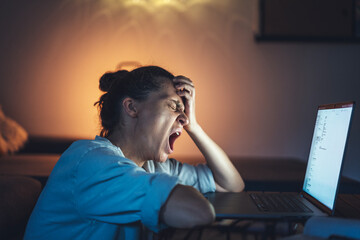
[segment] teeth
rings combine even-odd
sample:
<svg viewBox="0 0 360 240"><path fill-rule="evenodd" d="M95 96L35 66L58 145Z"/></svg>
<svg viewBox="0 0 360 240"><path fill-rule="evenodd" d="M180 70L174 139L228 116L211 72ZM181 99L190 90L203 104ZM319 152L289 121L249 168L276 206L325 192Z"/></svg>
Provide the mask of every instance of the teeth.
<svg viewBox="0 0 360 240"><path fill-rule="evenodd" d="M175 132L177 133L175 134L179 136L181 134L179 132Z"/></svg>

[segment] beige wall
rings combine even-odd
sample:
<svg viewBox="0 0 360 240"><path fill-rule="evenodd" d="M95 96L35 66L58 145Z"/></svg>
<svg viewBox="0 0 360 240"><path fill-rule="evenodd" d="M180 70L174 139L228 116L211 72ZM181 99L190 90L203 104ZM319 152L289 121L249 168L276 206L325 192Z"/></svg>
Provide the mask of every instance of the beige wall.
<svg viewBox="0 0 360 240"><path fill-rule="evenodd" d="M5 112L24 126L30 134L90 138L97 134L99 129L96 109L93 105L100 95L98 88L98 79L105 71L114 70L120 62L135 61L145 65L152 64L161 66L176 74L186 75L194 81L197 89L197 116L203 127L231 156L266 156L293 157L306 160L311 140L317 104L348 100L360 100L360 44L322 43L255 43L253 33L253 0L119 0L88 1L84 0L30 1L21 0L1 3L0 76L0 102ZM356 112L349 147L349 160L344 167L348 176L360 179L360 152L359 148L360 130L358 117ZM175 145L177 155L192 156L200 154L185 134Z"/></svg>

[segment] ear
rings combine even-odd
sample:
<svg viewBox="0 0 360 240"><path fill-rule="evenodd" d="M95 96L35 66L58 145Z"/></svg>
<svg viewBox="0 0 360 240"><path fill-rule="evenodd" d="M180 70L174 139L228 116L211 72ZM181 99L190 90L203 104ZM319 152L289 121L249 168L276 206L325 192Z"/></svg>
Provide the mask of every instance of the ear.
<svg viewBox="0 0 360 240"><path fill-rule="evenodd" d="M137 108L137 104L135 100L129 97L126 97L122 102L122 106L125 111L130 117L135 118L137 117L138 113Z"/></svg>

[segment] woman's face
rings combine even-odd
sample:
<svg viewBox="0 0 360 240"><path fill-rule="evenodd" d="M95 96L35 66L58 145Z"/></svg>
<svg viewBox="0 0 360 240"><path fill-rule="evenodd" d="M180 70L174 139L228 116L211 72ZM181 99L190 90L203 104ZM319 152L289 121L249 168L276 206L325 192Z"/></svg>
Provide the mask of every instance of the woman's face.
<svg viewBox="0 0 360 240"><path fill-rule="evenodd" d="M140 140L134 144L138 144L138 149L140 149L143 160L152 160L160 162L166 161L168 157L174 150L174 143L177 137L179 137L182 132L184 126L188 123L188 119L184 112L184 105L182 99L177 94L172 82L166 81L162 88L158 91L150 93L145 101L138 103L138 114L136 130L137 139Z"/></svg>

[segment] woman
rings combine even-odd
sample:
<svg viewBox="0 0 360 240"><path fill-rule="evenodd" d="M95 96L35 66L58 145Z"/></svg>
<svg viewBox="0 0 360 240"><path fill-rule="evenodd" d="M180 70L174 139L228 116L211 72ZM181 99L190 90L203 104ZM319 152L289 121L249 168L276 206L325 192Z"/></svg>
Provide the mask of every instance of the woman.
<svg viewBox="0 0 360 240"><path fill-rule="evenodd" d="M103 75L100 80L100 89L105 92L97 103L99 108L102 127L101 134L93 140L81 140L74 143L65 151L54 168L33 212L26 230L25 239L146 239L144 228L157 232L166 225L179 228L187 228L211 223L214 219L213 206L200 194L212 191L243 191L244 184L240 176L224 152L209 138L196 121L195 112L195 89L191 80L182 76L175 77L170 73L160 67L148 66L138 68L130 72L124 70ZM168 155L174 151L174 142L183 132L184 128L205 157L207 164L192 166L180 163L173 159L168 159Z"/></svg>

